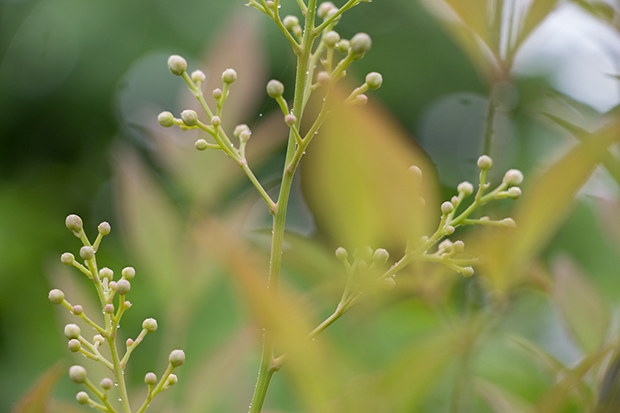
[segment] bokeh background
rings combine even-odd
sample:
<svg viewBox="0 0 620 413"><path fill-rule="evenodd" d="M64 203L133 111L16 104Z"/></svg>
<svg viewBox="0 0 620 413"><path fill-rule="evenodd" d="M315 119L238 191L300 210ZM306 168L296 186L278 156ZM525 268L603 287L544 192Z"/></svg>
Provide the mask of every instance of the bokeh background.
<svg viewBox="0 0 620 413"><path fill-rule="evenodd" d="M371 147L387 159L401 146L424 162L424 176L442 199L450 199L458 182L477 179L476 159L484 151L490 106L493 110L492 180L497 183L506 169L519 167L526 175L523 190L537 195L515 202L505 200L483 211L496 219L511 216L519 202L533 241L514 260L481 268L471 280L438 266L420 266L406 273L394 293L380 294L349 313L325 332L315 376L300 374L294 367L275 376L266 404L268 411L317 411L314 379L338 385L326 393L345 404L333 411L355 411L347 399L363 399L366 411L438 412L581 411L610 399L619 389L612 367L616 356L620 222L618 151L604 133L617 136L620 95L620 5L617 1L427 0L376 0L348 11L336 28L344 39L362 30L373 38L373 49L348 71L349 86L360 84L368 71L379 71L385 80L382 88L369 94L371 102L363 117L376 135L346 140L347 145ZM242 239L261 265L255 272L265 275L270 219L244 177L219 153L195 153L193 134L164 130L155 121L160 110L180 111L193 105L183 81L169 73L165 62L171 53L186 56L191 69L202 68L209 78L207 87L216 87L222 69L233 66L241 76L233 86L225 126L246 123L255 131L247 151L264 186L275 190L283 158L286 131L263 87L270 78L281 79L291 92L296 61L280 31L267 17L237 1L194 1L0 0L0 411L9 411L46 371L40 393L53 383L53 411L87 411L73 400L78 387L65 376L69 365L83 361L68 351L62 329L72 318L46 300L50 288L63 288L70 302L86 305L95 298L85 279L59 262L61 252L78 252L78 240L63 226L66 214L79 213L93 238L99 221L109 221L113 227L99 254L99 262L117 271L130 264L138 270L130 298L134 305L122 321L124 333L135 338L145 317L157 317L161 328L136 349L127 373L133 395L144 394L141 381L146 371L162 371L169 350L183 346L189 361L179 372L180 383L159 397L152 410L193 412L244 411L251 397L260 351L260 334L251 295L202 239ZM344 281L332 251L343 242L330 220L340 204L354 211L359 202L373 202L371 183L368 197L331 198L339 176L322 176L323 156L331 150L325 139L303 166L293 194L283 282L311 327L332 311ZM347 152L342 146L342 163L370 175L381 169L368 151ZM477 244L507 236L480 228L463 232ZM402 254L404 239L385 233L380 238L396 260ZM295 1L283 1L281 14L299 14ZM398 194L398 178L383 184ZM93 377L105 373L85 361ZM593 148L578 146L587 141L606 142Z"/></svg>

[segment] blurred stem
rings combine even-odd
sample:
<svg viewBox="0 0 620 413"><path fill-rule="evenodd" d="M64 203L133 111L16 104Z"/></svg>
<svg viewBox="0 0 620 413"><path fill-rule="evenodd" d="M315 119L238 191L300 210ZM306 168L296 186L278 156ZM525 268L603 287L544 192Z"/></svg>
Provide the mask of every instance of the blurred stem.
<svg viewBox="0 0 620 413"><path fill-rule="evenodd" d="M273 219L273 227L268 284L268 289L275 299L277 294L282 258L282 250L288 201L292 184L296 163L293 162L297 147L294 132L290 131L282 181ZM304 96L309 84L308 80L309 62L315 37L314 32L314 24L316 9L316 0L309 0L305 21L305 26L300 51L294 49L298 56L294 99L293 106L293 114L297 119L295 126L299 131L303 110ZM263 335L263 344L259 374L249 411L251 413L259 413L262 409L271 378L276 370L273 367L274 356L273 351L273 340L271 336L271 331L265 328Z"/></svg>
<svg viewBox="0 0 620 413"><path fill-rule="evenodd" d="M495 131L495 121L497 109L496 105L493 103L493 99L492 94L493 90L491 87L491 91L489 95L489 107L487 117L487 121L485 131L485 135L483 155L484 154L491 156L491 151L493 138Z"/></svg>

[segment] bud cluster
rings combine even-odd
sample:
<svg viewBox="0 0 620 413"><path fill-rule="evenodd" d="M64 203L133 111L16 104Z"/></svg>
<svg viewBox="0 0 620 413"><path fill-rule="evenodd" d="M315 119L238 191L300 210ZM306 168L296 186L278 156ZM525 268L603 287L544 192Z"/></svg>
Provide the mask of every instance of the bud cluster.
<svg viewBox="0 0 620 413"><path fill-rule="evenodd" d="M120 321L125 310L131 307L131 302L124 299L131 289L131 282L137 274L133 267L122 268L120 279L114 280L114 272L106 266L99 271L96 256L102 237L110 233L112 227L106 222L99 224L97 239L91 244L84 230L81 218L76 215L68 215L65 224L83 243L79 255L85 264L79 263L71 253L62 253L61 260L64 264L76 267L92 280L102 305L103 323L98 323L86 315L82 306L70 304L61 290L55 288L49 292L48 297L53 304L62 305L96 332L91 340L85 337L83 331L77 324L72 323L65 325L64 334L68 341L68 349L74 353L80 353L85 357L101 363L114 372L117 384L124 389L124 370L131 353L147 334L157 330L157 323L155 319L149 318L143 321L143 330L135 340L128 339L126 352L121 358L115 342ZM69 369L69 378L77 384L85 384L101 401L103 405L91 399L88 393L82 391L77 394L76 399L80 404L88 404L101 410L110 412L115 411L108 403L108 391L113 388L113 380L105 377L101 382L99 390L88 378L86 368L77 364ZM149 397L153 397L160 391L177 382L178 378L172 374L173 369L183 364L185 360L185 355L182 350L174 350L169 356L169 367L164 375L162 385L156 388ZM99 348L106 343L110 346L111 360L103 355ZM121 397L126 397L126 390L122 390ZM176 66L171 66L171 71L179 68ZM128 405L128 400L122 400L123 403ZM172 61L178 63L178 58ZM121 366L120 370L115 366Z"/></svg>

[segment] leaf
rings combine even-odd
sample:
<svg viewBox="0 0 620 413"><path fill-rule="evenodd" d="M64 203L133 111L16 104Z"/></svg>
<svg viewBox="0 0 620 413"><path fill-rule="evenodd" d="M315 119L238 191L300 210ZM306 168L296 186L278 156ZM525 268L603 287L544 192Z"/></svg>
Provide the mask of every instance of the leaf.
<svg viewBox="0 0 620 413"><path fill-rule="evenodd" d="M523 43L549 14L556 6L559 0L534 0L530 3L518 33L515 43L511 49L511 56L514 56L518 51L520 47Z"/></svg>
<svg viewBox="0 0 620 413"><path fill-rule="evenodd" d="M384 407L383 411L394 413L409 413L417 411L434 385L453 360L458 356L459 350L454 332L446 331L440 331L422 342L410 347L395 358L394 362L387 366L387 371L383 380L378 385L379 394L383 397Z"/></svg>
<svg viewBox="0 0 620 413"><path fill-rule="evenodd" d="M560 225L570 209L571 203L578 191L589 178L595 168L608 154L607 148L620 138L620 123L614 123L574 147L559 160L537 176L526 177L527 182L532 182L529 186L525 186L524 193L513 216L517 224L517 228L511 231L504 231L491 239L482 240L477 247L486 256L487 269L485 273L492 285L498 292L505 291L522 281L522 270L527 264L546 244Z"/></svg>
<svg viewBox="0 0 620 413"><path fill-rule="evenodd" d="M552 268L555 278L555 285L553 297L558 309L575 340L582 350L589 354L598 350L604 342L609 328L610 320L609 310L605 304L602 296L596 291L572 260L566 255L560 255L553 260Z"/></svg>
<svg viewBox="0 0 620 413"><path fill-rule="evenodd" d="M572 0L572 1L580 6L584 10L593 16L607 23L612 23L616 13L613 7L607 3L603 1Z"/></svg>
<svg viewBox="0 0 620 413"><path fill-rule="evenodd" d="M520 350L548 371L555 376L567 368L561 362L538 346L525 338L509 334L506 334L505 337Z"/></svg>
<svg viewBox="0 0 620 413"><path fill-rule="evenodd" d="M533 410L533 406L529 403L516 395L489 382L478 378L476 381L476 390L487 402L494 412L499 413L528 413Z"/></svg>
<svg viewBox="0 0 620 413"><path fill-rule="evenodd" d="M49 413L51 410L51 393L58 380L62 376L64 369L61 363L57 363L42 374L32 386L20 399L12 409L10 413Z"/></svg>
<svg viewBox="0 0 620 413"><path fill-rule="evenodd" d="M435 203L435 195L431 189L434 185L433 169L421 152L385 111L376 104L370 103L364 107L342 108L322 126L320 133L312 143L303 162L302 183L307 202L314 215L318 227L323 229L335 243L351 248L369 245L374 247L403 246L408 236L418 238L430 231L435 217L428 217ZM422 184L418 185L408 169L413 165L419 166L423 172ZM423 209L418 198L423 197L429 207Z"/></svg>
<svg viewBox="0 0 620 413"><path fill-rule="evenodd" d="M444 0L471 30L474 32L488 45L492 44L489 40L490 32L489 27L490 18L487 13L489 9L488 4L488 0L470 0L466 1L458 0Z"/></svg>

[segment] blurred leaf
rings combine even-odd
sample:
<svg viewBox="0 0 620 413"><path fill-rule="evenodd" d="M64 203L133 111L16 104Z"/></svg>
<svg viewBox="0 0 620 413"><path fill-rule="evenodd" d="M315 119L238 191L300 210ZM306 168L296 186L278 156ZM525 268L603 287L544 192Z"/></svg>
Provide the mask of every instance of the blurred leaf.
<svg viewBox="0 0 620 413"><path fill-rule="evenodd" d="M57 363L41 375L30 389L21 398L12 409L10 413L49 413L51 410L51 392L56 383L63 374L64 368L61 363Z"/></svg>
<svg viewBox="0 0 620 413"><path fill-rule="evenodd" d="M567 368L561 362L538 346L522 337L506 334L506 338L512 343L516 345L517 348L526 354L541 366L555 376Z"/></svg>
<svg viewBox="0 0 620 413"><path fill-rule="evenodd" d="M486 43L490 46L489 39L490 30L489 29L490 17L488 16L489 6L489 0L472 0L468 1L456 0L444 0L471 30L477 34Z"/></svg>
<svg viewBox="0 0 620 413"><path fill-rule="evenodd" d="M532 0L530 3L518 33L515 43L511 49L511 58L516 54L523 43L539 25L551 12L557 4L559 0Z"/></svg>
<svg viewBox="0 0 620 413"><path fill-rule="evenodd" d="M618 351L615 352L615 357L606 370L600 385L600 390L597 402L597 406L594 412L597 413L612 413L620 411L620 357Z"/></svg>
<svg viewBox="0 0 620 413"><path fill-rule="evenodd" d="M267 288L267 267L265 262L254 252L240 242L237 236L220 227L214 222L209 222L201 232L205 235L201 240L203 246L210 250L217 251L218 255L229 267L233 278L241 296L249 311L256 318L258 325L263 326L270 332L277 352L286 354L286 364L282 372L291 374L301 398L309 410L315 412L324 412L329 404L341 393L344 381L338 379L338 360L332 357L323 340L310 341L306 335L319 323L309 318L310 311L301 305L302 301L292 293L280 286L277 297Z"/></svg>
<svg viewBox="0 0 620 413"><path fill-rule="evenodd" d="M435 181L431 166L398 125L376 104L370 103L364 107L342 108L327 121L311 146L303 163L303 177L304 193L318 226L323 228L334 241L348 248L369 245L375 247L402 246L409 235L417 239L430 231L433 219L429 217L429 211L435 204L435 197L432 191ZM413 165L419 166L424 175L421 185L417 185L408 168ZM423 209L418 198L423 197L429 207Z"/></svg>
<svg viewBox="0 0 620 413"><path fill-rule="evenodd" d="M56 400L53 405L53 413L84 413L92 410L90 407L87 408L88 410L83 409L79 407L75 401L71 402L67 402Z"/></svg>
<svg viewBox="0 0 620 413"><path fill-rule="evenodd" d="M607 23L612 23L616 13L613 7L609 4L603 1L574 0L570 0L577 4L584 10L593 16L597 18L602 20Z"/></svg>
<svg viewBox="0 0 620 413"><path fill-rule="evenodd" d="M533 182L524 188L524 196L519 202L514 217L518 227L511 231L502 231L500 235L483 241L478 247L485 255L489 270L485 272L495 289L504 292L521 281L523 267L542 249L555 232L568 212L575 195L587 180L598 163L608 155L607 148L620 138L620 123L615 123L575 146L560 159L537 176L526 178L526 182Z"/></svg>
<svg viewBox="0 0 620 413"><path fill-rule="evenodd" d="M533 411L533 406L529 403L516 395L506 390L502 389L487 381L480 379L476 379L476 391L484 398L495 413L528 413Z"/></svg>
<svg viewBox="0 0 620 413"><path fill-rule="evenodd" d="M553 296L563 318L577 343L586 353L590 354L598 350L606 337L610 321L609 311L602 298L569 257L565 255L561 255L552 261L552 268L555 278L555 286Z"/></svg>
<svg viewBox="0 0 620 413"><path fill-rule="evenodd" d="M396 358L393 363L387 367L387 371L383 380L378 386L378 390L383 398L386 408L383 410L393 413L408 413L417 412L420 407L439 378L458 355L460 350L457 346L458 339L453 331L440 331L422 342L410 347Z"/></svg>

